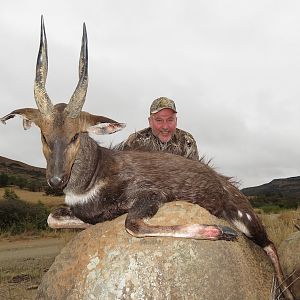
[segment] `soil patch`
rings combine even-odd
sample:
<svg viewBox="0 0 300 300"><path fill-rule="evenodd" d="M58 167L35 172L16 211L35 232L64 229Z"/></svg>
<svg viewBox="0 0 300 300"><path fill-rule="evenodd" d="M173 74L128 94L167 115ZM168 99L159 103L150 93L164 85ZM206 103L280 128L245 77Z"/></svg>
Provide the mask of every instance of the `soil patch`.
<svg viewBox="0 0 300 300"><path fill-rule="evenodd" d="M35 299L36 290L44 273L48 270L54 260L66 243L66 240L62 238L34 238L36 239L13 240L0 240L0 299L7 300L27 300Z"/></svg>

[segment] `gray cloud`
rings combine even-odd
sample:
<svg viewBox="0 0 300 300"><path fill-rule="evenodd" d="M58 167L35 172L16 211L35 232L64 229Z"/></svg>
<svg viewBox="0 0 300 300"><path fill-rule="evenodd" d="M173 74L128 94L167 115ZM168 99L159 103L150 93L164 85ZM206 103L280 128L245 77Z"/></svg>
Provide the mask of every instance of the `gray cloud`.
<svg viewBox="0 0 300 300"><path fill-rule="evenodd" d="M223 174L233 176L245 186L262 184L275 178L299 175L299 129L300 89L298 83L300 68L299 3L295 1L284 2L264 1L144 1L85 1L46 2L31 0L25 2L13 1L1 5L0 19L1 49L0 63L1 101L0 116L4 115L17 108L24 107L34 107L33 88L35 64L39 41L40 15L44 13L49 50L49 68L47 84L47 90L54 103L68 101L77 83L78 62L83 21L87 24L89 43L89 90L84 110L97 114L105 115L128 124L124 131L99 139L105 145L118 143L134 131L146 127L149 106L152 100L160 96L166 96L174 99L177 105L179 127L191 132L197 140L200 152L208 158L213 158L214 166ZM13 119L5 126L0 126L0 155L38 166L45 166L40 143L39 130L36 128L23 132L20 119Z"/></svg>

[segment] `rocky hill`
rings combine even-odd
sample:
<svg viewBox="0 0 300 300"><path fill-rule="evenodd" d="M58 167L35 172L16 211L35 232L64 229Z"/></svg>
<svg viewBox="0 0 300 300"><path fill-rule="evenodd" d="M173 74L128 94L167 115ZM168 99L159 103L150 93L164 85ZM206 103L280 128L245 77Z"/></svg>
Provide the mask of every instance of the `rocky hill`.
<svg viewBox="0 0 300 300"><path fill-rule="evenodd" d="M47 171L43 168L35 167L24 163L19 161L17 161L0 156L0 174L3 173L12 176L12 175L22 177L31 180L36 180L47 183L46 182L45 176L46 172Z"/></svg>
<svg viewBox="0 0 300 300"><path fill-rule="evenodd" d="M276 196L294 198L300 198L300 176L295 176L297 177L292 177L279 179L275 179L268 183L261 185L258 186L245 188L241 190L246 196L262 196L260 195L269 196Z"/></svg>

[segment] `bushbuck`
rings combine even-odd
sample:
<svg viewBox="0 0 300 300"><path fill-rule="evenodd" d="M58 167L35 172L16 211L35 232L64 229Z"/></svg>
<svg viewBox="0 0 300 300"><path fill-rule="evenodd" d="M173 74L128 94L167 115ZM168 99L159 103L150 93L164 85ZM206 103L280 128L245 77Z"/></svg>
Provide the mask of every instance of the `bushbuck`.
<svg viewBox="0 0 300 300"><path fill-rule="evenodd" d="M48 222L51 227L83 227L113 219L126 213L125 229L135 237L153 236L216 240L222 239L233 240L237 238L237 232L227 226L197 224L169 226L150 226L145 220L154 216L162 204L177 199L183 199L207 209L211 214L229 221L250 239L263 248L271 260L283 293L288 300L294 298L287 288L274 244L269 239L261 222L255 214L248 200L228 178L219 174L208 165L200 161L193 161L173 154L135 151L119 151L101 147L88 134L110 134L122 129L125 125L108 118L83 112L82 108L85 101L88 83L88 56L86 27L84 23L79 66L79 82L68 104L61 103L53 105L45 89L48 65L47 44L44 23L42 16L40 43L36 67L36 75L34 85L34 96L38 109L30 108L17 109L0 119L3 123L17 115L23 116L23 127L28 130L33 122L40 128L44 155L47 162L46 180L51 187L64 189L65 201L69 208L62 208L49 216Z"/></svg>

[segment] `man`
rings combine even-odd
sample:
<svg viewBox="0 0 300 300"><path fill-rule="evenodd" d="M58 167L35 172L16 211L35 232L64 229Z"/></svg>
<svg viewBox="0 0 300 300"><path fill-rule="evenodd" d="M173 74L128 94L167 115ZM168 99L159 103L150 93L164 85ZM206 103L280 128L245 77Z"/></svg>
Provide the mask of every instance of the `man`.
<svg viewBox="0 0 300 300"><path fill-rule="evenodd" d="M134 133L129 136L128 139L119 144L116 148L120 150L132 150L155 151L161 151L180 155L190 159L198 160L199 158L196 142L191 134L187 132L177 128L177 113L174 101L165 97L161 97L154 100L150 108L150 115L148 119L149 127Z"/></svg>

